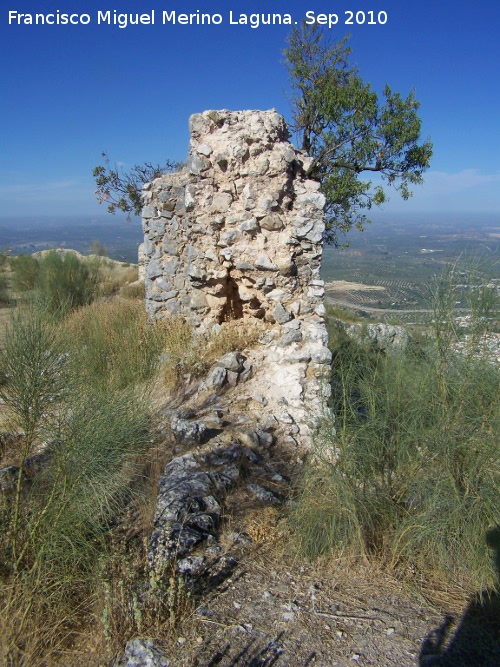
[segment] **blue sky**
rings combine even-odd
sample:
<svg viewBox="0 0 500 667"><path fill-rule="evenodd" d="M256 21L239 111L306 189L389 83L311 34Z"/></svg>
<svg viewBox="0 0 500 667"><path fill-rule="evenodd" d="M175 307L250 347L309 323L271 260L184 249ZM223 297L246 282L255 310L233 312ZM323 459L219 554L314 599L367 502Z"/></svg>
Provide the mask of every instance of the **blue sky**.
<svg viewBox="0 0 500 667"><path fill-rule="evenodd" d="M416 189L414 199L405 204L395 192L385 207L386 212L487 211L500 213L500 40L498 36L500 1L486 0L475 4L461 0L266 0L114 0L6 0L0 12L0 216L57 215L94 215L105 211L96 204L91 169L100 162L101 151L126 167L146 161L184 160L188 142L187 121L190 114L212 108L245 109L274 107L286 117L289 112L286 96L288 84L281 53L289 27L229 25L229 13L290 13L297 22L309 11L339 14L339 25L328 32L335 40L350 30L353 56L364 78L380 91L385 83L405 94L414 86L420 103L424 137L430 136L434 144L434 157L424 186ZM63 26L8 24L9 12L46 14L56 12L91 16L89 25ZM223 15L223 24L207 26L162 25L162 11L191 12L197 11ZM97 23L98 11L126 13L156 13L156 25L120 27ZM386 11L388 18L386 25L343 25L347 11Z"/></svg>

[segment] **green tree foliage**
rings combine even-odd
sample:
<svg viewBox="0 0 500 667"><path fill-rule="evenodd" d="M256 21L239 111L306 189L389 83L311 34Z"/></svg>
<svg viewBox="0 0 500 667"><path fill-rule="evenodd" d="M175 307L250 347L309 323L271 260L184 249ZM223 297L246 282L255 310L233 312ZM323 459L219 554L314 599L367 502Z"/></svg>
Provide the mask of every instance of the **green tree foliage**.
<svg viewBox="0 0 500 667"><path fill-rule="evenodd" d="M384 184L393 186L405 200L411 196L410 185L423 183L422 174L428 168L433 146L429 141L420 142L421 122L418 113L419 104L412 90L405 99L386 84L381 99L361 77L356 66L350 63L351 49L347 46L348 36L333 44L327 41L320 26L303 24L293 29L288 39L288 47L284 50L285 64L289 74L292 90L293 129L301 136L302 147L313 159L308 171L308 177L320 180L327 202L327 241L337 244L339 233L346 233L354 226L361 230L368 219L364 212L388 200L384 186L359 178L362 173L377 173Z"/></svg>
<svg viewBox="0 0 500 667"><path fill-rule="evenodd" d="M108 202L108 212L113 214L118 210L136 215L140 215L142 208L142 186L156 178L179 168L179 164L167 160L164 165L154 165L148 162L143 165L134 165L130 171L122 171L116 166L112 168L107 154L103 152L104 165L99 165L92 170L97 186L95 193L100 204Z"/></svg>

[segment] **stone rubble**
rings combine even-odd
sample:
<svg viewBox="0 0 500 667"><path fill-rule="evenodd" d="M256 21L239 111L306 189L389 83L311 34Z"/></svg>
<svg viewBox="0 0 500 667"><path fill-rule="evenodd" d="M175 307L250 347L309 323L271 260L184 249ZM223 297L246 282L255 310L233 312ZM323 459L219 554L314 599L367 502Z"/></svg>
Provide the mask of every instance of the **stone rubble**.
<svg viewBox="0 0 500 667"><path fill-rule="evenodd" d="M342 327L349 336L361 342L365 342L383 351L397 352L405 350L410 339L410 334L405 327L398 325L391 325L383 323L357 324L346 324L337 319L337 324Z"/></svg>
<svg viewBox="0 0 500 667"><path fill-rule="evenodd" d="M157 646L157 644L150 639L144 638L136 638L127 642L122 658L114 662L114 667L170 667L171 663L164 651Z"/></svg>
<svg viewBox="0 0 500 667"><path fill-rule="evenodd" d="M206 442L182 440L182 444L191 450L175 457L167 464L160 478L153 532L149 543L149 566L159 573L171 564L182 574L196 576L211 566L214 556L219 558L218 535L222 510L227 492L238 483L245 484L249 495L266 504L280 504L282 500L262 484L262 480L270 486L286 482L268 461L270 448L276 440L272 432L277 424L265 417L260 422L257 416L239 413L222 405L220 397L217 406L207 409L209 414L198 416L196 421L180 419L176 411L169 424L177 429L179 422L203 427ZM220 428L206 428L212 425L213 413ZM259 480L259 484L252 481L254 474ZM217 414L225 414L223 422Z"/></svg>
<svg viewBox="0 0 500 667"><path fill-rule="evenodd" d="M465 335L463 340L459 341L452 346L454 350L464 355L477 360L481 360L498 365L500 364L500 334L493 332L485 333L478 337L469 334Z"/></svg>
<svg viewBox="0 0 500 667"><path fill-rule="evenodd" d="M462 339L453 344L453 349L463 355L473 359L486 361L496 365L500 365L500 333L498 333L498 321L493 320L479 322L483 330L480 334L468 333L463 333ZM474 323L470 315L455 317L454 322L457 327L465 332L469 331L474 327ZM493 330L487 330L487 324Z"/></svg>

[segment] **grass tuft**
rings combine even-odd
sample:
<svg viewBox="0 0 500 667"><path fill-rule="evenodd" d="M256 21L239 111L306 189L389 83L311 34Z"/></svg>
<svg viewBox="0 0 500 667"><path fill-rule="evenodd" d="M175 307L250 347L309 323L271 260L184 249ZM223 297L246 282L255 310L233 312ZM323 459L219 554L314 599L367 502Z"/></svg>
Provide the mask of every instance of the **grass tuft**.
<svg viewBox="0 0 500 667"><path fill-rule="evenodd" d="M331 327L330 344L333 355L331 383L336 420L318 442L316 454L303 478L290 518L290 525L300 551L309 558L341 552L351 555L375 558L403 575L419 580L460 584L470 590L496 585L496 574L485 540L487 531L499 525L500 452L497 444L500 430L500 369L485 354L478 354L476 343L497 320L492 291L477 289L471 308L469 331L476 337L462 352L456 350L457 334L452 312L455 299L441 283L435 302L435 335L413 339L405 350L386 354L347 337L342 328Z"/></svg>

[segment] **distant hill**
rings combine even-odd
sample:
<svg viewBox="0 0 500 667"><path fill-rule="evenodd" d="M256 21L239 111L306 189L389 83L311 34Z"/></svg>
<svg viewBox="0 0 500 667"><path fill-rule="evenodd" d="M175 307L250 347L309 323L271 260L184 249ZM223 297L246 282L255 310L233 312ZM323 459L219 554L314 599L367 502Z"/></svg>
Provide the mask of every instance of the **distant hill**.
<svg viewBox="0 0 500 667"><path fill-rule="evenodd" d="M106 216L31 217L27 218L0 217L0 248L7 246L13 254L32 254L39 251L55 248L72 248L83 254L88 254L92 242L97 240L107 248L109 257L118 261L137 263L137 249L143 238L140 221L134 217L130 222L123 216Z"/></svg>

